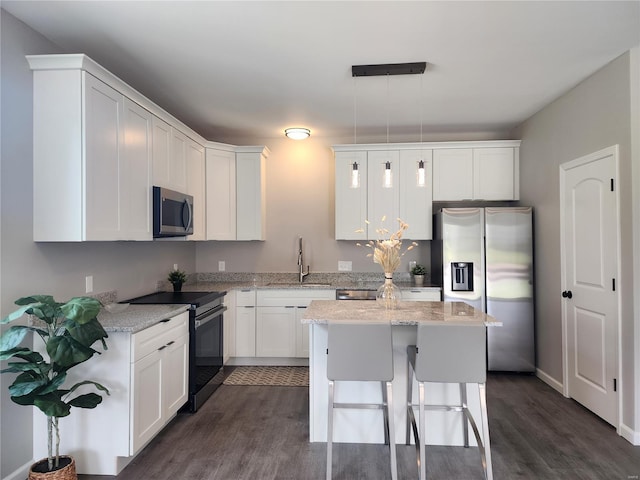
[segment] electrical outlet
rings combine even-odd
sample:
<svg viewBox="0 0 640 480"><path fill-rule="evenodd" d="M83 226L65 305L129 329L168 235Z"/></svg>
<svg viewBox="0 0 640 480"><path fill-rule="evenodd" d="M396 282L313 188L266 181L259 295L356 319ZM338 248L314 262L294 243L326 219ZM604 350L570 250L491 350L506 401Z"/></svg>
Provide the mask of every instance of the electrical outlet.
<svg viewBox="0 0 640 480"><path fill-rule="evenodd" d="M338 264L338 270L341 271L352 271L352 262L350 261L339 261Z"/></svg>
<svg viewBox="0 0 640 480"><path fill-rule="evenodd" d="M173 270L178 270L178 264L176 263L174 264L173 265Z"/></svg>
<svg viewBox="0 0 640 480"><path fill-rule="evenodd" d="M91 275L85 277L85 287L86 292L84 293L92 293L93 291L93 276Z"/></svg>
<svg viewBox="0 0 640 480"><path fill-rule="evenodd" d="M224 272L226 267L225 265L225 261L218 261L218 270L222 272L223 270Z"/></svg>

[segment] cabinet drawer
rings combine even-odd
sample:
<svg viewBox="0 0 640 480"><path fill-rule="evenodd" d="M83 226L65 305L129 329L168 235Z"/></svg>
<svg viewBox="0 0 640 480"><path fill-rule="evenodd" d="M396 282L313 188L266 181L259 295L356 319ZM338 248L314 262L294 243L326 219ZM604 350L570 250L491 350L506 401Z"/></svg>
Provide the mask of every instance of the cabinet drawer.
<svg viewBox="0 0 640 480"><path fill-rule="evenodd" d="M242 289L237 291L236 292L236 306L255 306L256 302L256 291L253 289Z"/></svg>
<svg viewBox="0 0 640 480"><path fill-rule="evenodd" d="M173 339L177 338L188 333L188 326L189 312L187 311L168 319L162 321L150 327L132 335L132 339L131 346L132 350L131 355L131 363L135 362L161 347Z"/></svg>
<svg viewBox="0 0 640 480"><path fill-rule="evenodd" d="M411 301L441 301L441 294L439 290L433 290L415 289L413 290L402 290L401 295L402 300Z"/></svg>
<svg viewBox="0 0 640 480"><path fill-rule="evenodd" d="M259 306L299 306L306 307L313 299L324 299L331 300L335 299L335 290L331 289L305 289L290 289L258 290L256 304Z"/></svg>

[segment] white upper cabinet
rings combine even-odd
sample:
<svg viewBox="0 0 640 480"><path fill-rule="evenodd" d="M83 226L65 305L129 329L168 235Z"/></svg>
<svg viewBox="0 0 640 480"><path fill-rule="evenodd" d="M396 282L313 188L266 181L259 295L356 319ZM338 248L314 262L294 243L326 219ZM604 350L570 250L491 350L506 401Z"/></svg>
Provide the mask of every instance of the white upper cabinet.
<svg viewBox="0 0 640 480"><path fill-rule="evenodd" d="M397 219L399 215L400 186L399 171L399 151L368 151L367 209L367 214L369 222L368 229L368 238L374 240L380 237L375 230L382 227L392 231L397 231Z"/></svg>
<svg viewBox="0 0 640 480"><path fill-rule="evenodd" d="M189 240L205 240L206 236L206 189L205 166L205 151L204 147L187 137L185 146L186 152L187 182L186 193L193 196L194 206L193 222L194 228L193 234L186 238Z"/></svg>
<svg viewBox="0 0 640 480"><path fill-rule="evenodd" d="M519 147L479 147L473 146L473 148L459 148L435 150L433 158L433 201L440 201L483 200L489 201L498 200L505 200L510 201L519 199Z"/></svg>
<svg viewBox="0 0 640 480"><path fill-rule="evenodd" d="M190 139L179 130L159 118L155 117L153 120L153 185L162 187L184 193L187 191L187 147Z"/></svg>
<svg viewBox="0 0 640 480"><path fill-rule="evenodd" d="M29 57L34 73L34 241L93 241L116 240L150 240L150 152L151 118L148 112L87 72L77 69L55 70L37 70L38 60Z"/></svg>
<svg viewBox="0 0 640 480"><path fill-rule="evenodd" d="M335 156L335 239L340 240L367 240L367 235L367 185L367 151L336 151ZM358 232L359 228L364 230Z"/></svg>
<svg viewBox="0 0 640 480"><path fill-rule="evenodd" d="M335 239L340 240L374 240L378 238L377 228L383 228L396 232L399 218L410 225L406 233L406 238L414 240L427 240L432 238L432 188L431 184L432 168L432 153L430 149L396 150L375 149L367 151L365 145L362 151L341 150L335 151L335 229ZM423 162L424 184L418 186L418 170L421 161Z"/></svg>
<svg viewBox="0 0 640 480"><path fill-rule="evenodd" d="M58 55L28 55L27 59L33 72L34 218L34 241L79 241L152 240L152 185L193 194L196 207L193 240L206 238L206 206L204 140L186 126L83 54Z"/></svg>
<svg viewBox="0 0 640 480"><path fill-rule="evenodd" d="M405 233L406 238L413 240L432 240L432 150L400 150L399 175L399 217L410 226Z"/></svg>
<svg viewBox="0 0 640 480"><path fill-rule="evenodd" d="M206 148L206 214L207 218L206 225L207 229L206 240L236 240L236 166L235 153L231 151Z"/></svg>
<svg viewBox="0 0 640 480"><path fill-rule="evenodd" d="M124 96L124 162L121 162L120 179L121 191L121 210L122 228L128 240L152 240L152 199L151 180L152 158L152 127L153 115L133 101Z"/></svg>
<svg viewBox="0 0 640 480"><path fill-rule="evenodd" d="M185 192L187 189L187 148L189 141L188 137L183 133L175 128L172 128L171 145L171 155L169 165L169 177L170 183L168 188L172 189L179 192Z"/></svg>
<svg viewBox="0 0 640 480"><path fill-rule="evenodd" d="M434 151L433 156L433 201L450 200L470 200L474 198L473 193L473 150L470 148L454 148L450 149L439 149Z"/></svg>
<svg viewBox="0 0 640 480"><path fill-rule="evenodd" d="M267 147L231 147L220 144L220 148L206 148L207 231L206 240L265 240L266 191L265 163L269 153Z"/></svg>
<svg viewBox="0 0 640 480"><path fill-rule="evenodd" d="M246 147L238 150L236 154L236 240L265 240L266 234L266 180L265 163L268 153L268 149L261 147L254 148Z"/></svg>
<svg viewBox="0 0 640 480"><path fill-rule="evenodd" d="M474 198L485 200L519 200L519 160L515 148L473 148Z"/></svg>
<svg viewBox="0 0 640 480"><path fill-rule="evenodd" d="M333 147L335 156L335 240L374 240L378 237L376 229L382 227L395 232L398 218L409 225L404 238L411 240L432 240L432 201L496 200L519 200L519 141L481 141L476 142L436 142L393 144L338 145Z"/></svg>

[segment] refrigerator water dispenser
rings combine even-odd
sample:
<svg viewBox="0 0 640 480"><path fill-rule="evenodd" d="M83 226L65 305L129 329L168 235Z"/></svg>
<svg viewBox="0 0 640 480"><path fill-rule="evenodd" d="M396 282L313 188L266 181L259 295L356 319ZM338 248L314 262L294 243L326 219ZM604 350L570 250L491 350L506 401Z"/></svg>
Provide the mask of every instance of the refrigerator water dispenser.
<svg viewBox="0 0 640 480"><path fill-rule="evenodd" d="M452 282L451 291L473 291L473 262L451 262L451 274Z"/></svg>

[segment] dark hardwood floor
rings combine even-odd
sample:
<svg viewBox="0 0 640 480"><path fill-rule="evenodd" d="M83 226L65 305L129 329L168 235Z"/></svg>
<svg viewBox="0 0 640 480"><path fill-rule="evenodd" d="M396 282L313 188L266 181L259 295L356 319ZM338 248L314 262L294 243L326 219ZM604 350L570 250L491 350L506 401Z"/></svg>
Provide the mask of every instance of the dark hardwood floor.
<svg viewBox="0 0 640 480"><path fill-rule="evenodd" d="M222 385L195 415L181 414L156 437L118 477L79 475L80 480L112 479L125 480L174 480L178 479L203 480L323 479L325 474L326 444L308 443L308 389L296 387L251 387ZM640 448L633 446L616 434L615 429L572 400L567 399L533 376L490 374L487 388L494 475L495 480L526 479L545 480L549 479L624 480L640 478ZM334 444L333 479L372 480L389 478L387 448L381 445ZM478 450L474 448L427 446L427 475L431 480L483 479ZM399 479L417 479L414 446L399 445L398 450Z"/></svg>

